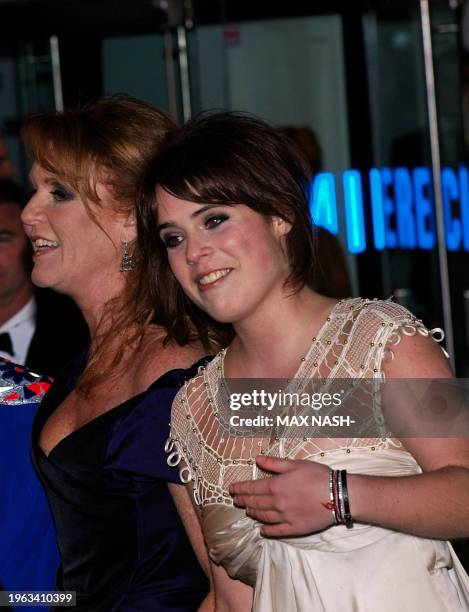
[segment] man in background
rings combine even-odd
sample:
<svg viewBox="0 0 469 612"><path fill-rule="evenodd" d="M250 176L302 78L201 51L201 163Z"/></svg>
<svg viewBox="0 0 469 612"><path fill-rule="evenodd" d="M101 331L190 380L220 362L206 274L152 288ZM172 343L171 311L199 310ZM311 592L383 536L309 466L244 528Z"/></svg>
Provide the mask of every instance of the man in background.
<svg viewBox="0 0 469 612"><path fill-rule="evenodd" d="M88 330L80 312L71 300L50 290L34 288L30 278L32 263L32 253L31 246L24 232L20 216L27 199L21 188L10 179L0 179L0 356L21 365L25 365L34 372L55 376L60 370L74 355L85 347L88 340Z"/></svg>

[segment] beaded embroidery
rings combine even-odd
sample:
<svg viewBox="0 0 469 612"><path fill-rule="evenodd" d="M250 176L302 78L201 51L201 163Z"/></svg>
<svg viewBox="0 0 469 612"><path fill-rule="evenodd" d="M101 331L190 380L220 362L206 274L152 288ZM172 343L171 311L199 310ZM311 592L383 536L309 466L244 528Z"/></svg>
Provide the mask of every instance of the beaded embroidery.
<svg viewBox="0 0 469 612"><path fill-rule="evenodd" d="M234 482L268 476L256 466L255 457L260 454L293 459L312 459L332 453L365 450L372 452L386 448L401 448L400 442L390 437L384 429L381 438L269 438L227 437L219 423L216 396L219 380L223 378L224 349L191 380L187 382L177 395L172 408L171 434L165 446L169 465L176 466L183 462L180 474L183 483L193 482L194 501L199 505L220 504L233 505L228 491L229 485ZM444 333L439 327L429 331L408 310L389 300L383 301L356 298L339 302L315 337L292 382L312 378L331 379L384 379L383 364L394 359L393 348L399 344L403 334L410 337L419 334L432 337L437 343L443 341ZM380 394L374 394L372 400L374 422L384 422L381 412Z"/></svg>

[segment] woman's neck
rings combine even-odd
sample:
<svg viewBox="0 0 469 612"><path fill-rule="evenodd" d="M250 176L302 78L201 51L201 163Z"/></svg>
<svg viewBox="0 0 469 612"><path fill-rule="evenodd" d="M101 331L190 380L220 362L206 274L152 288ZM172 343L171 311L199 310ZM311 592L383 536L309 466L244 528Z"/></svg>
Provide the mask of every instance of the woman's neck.
<svg viewBox="0 0 469 612"><path fill-rule="evenodd" d="M113 278L112 282L104 281L98 286L88 287L86 292L77 291L77 294L71 296L81 311L88 326L91 338L106 331L105 326L112 324L112 315L123 296L125 285L125 279L121 277ZM103 322L105 327L103 328Z"/></svg>
<svg viewBox="0 0 469 612"><path fill-rule="evenodd" d="M227 353L225 361L225 374L229 377L252 377L287 378L293 376L298 369L302 357L307 353L313 338L326 321L336 301L317 294L306 287L294 294L285 296L267 309L234 326L236 335Z"/></svg>

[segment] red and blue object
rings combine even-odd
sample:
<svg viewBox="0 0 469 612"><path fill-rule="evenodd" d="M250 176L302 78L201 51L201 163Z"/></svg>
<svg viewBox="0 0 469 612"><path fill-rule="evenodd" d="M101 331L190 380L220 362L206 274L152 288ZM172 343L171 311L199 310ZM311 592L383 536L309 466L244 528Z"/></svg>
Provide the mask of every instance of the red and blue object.
<svg viewBox="0 0 469 612"><path fill-rule="evenodd" d="M31 435L32 425L39 404L51 385L51 378L35 374L22 367L0 358L0 566L0 591L55 591L55 575L59 562L55 531L46 497L31 462ZM41 611L45 609L32 606L25 609Z"/></svg>

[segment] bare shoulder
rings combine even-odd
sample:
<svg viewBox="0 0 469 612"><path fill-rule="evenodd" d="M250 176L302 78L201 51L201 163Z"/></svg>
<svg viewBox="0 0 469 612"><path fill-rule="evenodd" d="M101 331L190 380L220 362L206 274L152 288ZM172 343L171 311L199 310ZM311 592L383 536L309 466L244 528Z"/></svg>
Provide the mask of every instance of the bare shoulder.
<svg viewBox="0 0 469 612"><path fill-rule="evenodd" d="M151 330L143 340L139 349L134 358L134 369L138 373L138 377L142 379L141 386L144 388L165 373L175 369L186 369L190 367L205 356L207 352L201 344L197 343L181 346L175 343L165 343L165 333L157 329Z"/></svg>
<svg viewBox="0 0 469 612"><path fill-rule="evenodd" d="M451 378L453 375L448 358L444 354L440 345L429 335L418 333L412 335L401 334L399 345L391 347L394 357L391 362L384 364L384 370L387 378Z"/></svg>
<svg viewBox="0 0 469 612"><path fill-rule="evenodd" d="M171 366L170 369L177 368L188 368L208 354L207 352L200 343L195 343L182 346L172 343L164 346L163 349L162 357Z"/></svg>
<svg viewBox="0 0 469 612"><path fill-rule="evenodd" d="M207 352L200 342L196 342L181 346L175 342L167 342L166 332L162 328L154 327L148 332L146 337L143 342L145 350L149 356L153 356L166 364L168 369L179 368L187 368L207 354Z"/></svg>

